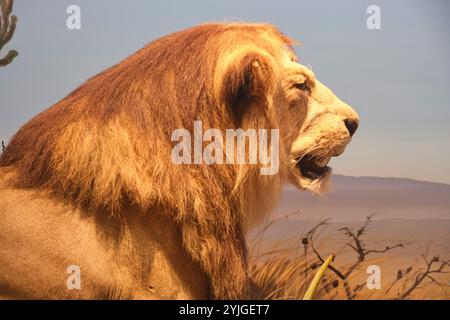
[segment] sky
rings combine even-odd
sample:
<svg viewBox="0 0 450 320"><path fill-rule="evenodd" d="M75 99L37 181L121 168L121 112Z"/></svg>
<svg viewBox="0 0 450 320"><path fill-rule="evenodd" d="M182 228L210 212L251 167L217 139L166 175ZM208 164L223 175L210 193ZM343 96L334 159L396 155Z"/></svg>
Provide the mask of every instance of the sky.
<svg viewBox="0 0 450 320"><path fill-rule="evenodd" d="M303 43L295 49L301 62L312 68L317 77L360 114L360 126L346 152L330 162L336 173L355 176L401 177L429 181L450 183L450 35L450 1L357 1L298 1L235 1L167 1L67 0L15 0L13 11L19 19L14 37L0 52L2 58L10 48L20 52L12 64L0 69L0 139L7 141L30 118L61 99L89 78L133 53L148 43L163 35L201 23L217 21L244 21L273 23L285 34ZM369 30L366 25L367 16L366 9L373 3L381 8L381 30ZM74 4L81 8L81 30L70 30L66 27L67 7Z"/></svg>

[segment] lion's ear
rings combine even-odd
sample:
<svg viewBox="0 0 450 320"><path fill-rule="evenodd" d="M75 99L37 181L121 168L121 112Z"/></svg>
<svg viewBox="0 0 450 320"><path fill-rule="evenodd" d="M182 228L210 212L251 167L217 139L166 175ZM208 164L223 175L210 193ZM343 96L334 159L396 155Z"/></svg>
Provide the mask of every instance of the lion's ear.
<svg viewBox="0 0 450 320"><path fill-rule="evenodd" d="M275 78L271 61L268 57L259 53L248 52L238 57L234 58L228 67L223 78L222 89L222 98L234 114L239 122L243 115L251 104L259 105L262 108L266 108L267 98L274 86Z"/></svg>

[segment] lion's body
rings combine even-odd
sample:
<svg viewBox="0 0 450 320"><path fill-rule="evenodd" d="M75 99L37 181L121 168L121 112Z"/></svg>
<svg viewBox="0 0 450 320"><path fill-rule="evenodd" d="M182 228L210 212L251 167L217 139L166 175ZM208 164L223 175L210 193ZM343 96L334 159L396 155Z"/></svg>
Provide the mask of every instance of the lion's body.
<svg viewBox="0 0 450 320"><path fill-rule="evenodd" d="M243 298L248 294L251 281L247 275L246 229L266 218L277 201L283 182L290 178L299 188L319 192L330 176L330 170L325 166L330 157L343 151L350 139L348 119L357 125L357 115L314 78L311 71L297 63L288 38L271 25L235 23L231 24L206 24L178 32L156 40L120 63L92 78L65 98L32 119L17 132L0 158L0 295L30 298L104 297ZM262 164L175 164L171 155L173 144L171 134L180 127L192 131L193 123L199 119L205 129L279 129L280 147L276 155L281 165L274 175L260 175ZM71 264L81 266L82 290L67 290L65 270ZM317 158L309 152L319 150ZM303 172L295 169L298 161Z"/></svg>
<svg viewBox="0 0 450 320"><path fill-rule="evenodd" d="M112 219L108 216L93 216L60 201L56 201L45 192L33 189L23 190L5 187L2 180L0 192L1 205L0 224L0 298L9 299L27 298L48 299L56 298L65 299L153 299L157 298L170 299L207 299L209 294L207 281L200 269L186 254L182 248L179 231L155 210L144 214L135 208L124 208L121 219ZM68 289L66 282L70 275L66 270L73 264L81 267L81 289ZM127 210L135 210L131 215Z"/></svg>

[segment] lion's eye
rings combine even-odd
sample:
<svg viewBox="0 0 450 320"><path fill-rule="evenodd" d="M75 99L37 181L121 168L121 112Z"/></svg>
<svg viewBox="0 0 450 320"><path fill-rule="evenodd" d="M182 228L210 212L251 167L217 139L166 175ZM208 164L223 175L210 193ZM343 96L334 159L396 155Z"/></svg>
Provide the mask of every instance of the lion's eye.
<svg viewBox="0 0 450 320"><path fill-rule="evenodd" d="M305 91L309 89L307 84L305 80L304 82L300 83L295 83L294 86L296 88L300 90L301 90Z"/></svg>

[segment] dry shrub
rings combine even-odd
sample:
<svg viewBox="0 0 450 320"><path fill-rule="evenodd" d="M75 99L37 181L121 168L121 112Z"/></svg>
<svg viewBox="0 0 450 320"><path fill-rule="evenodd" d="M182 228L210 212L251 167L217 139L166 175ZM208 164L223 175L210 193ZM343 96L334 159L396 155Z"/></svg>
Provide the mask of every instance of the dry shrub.
<svg viewBox="0 0 450 320"><path fill-rule="evenodd" d="M366 271L367 266L375 264L381 267L389 262L385 253L394 250L401 250L405 244L401 243L388 247L367 249L364 240L373 216L369 216L357 231L347 227L339 229L348 237L347 247L356 253L356 258L348 263L338 265L336 261L327 268L313 299L356 299L360 300L375 299L448 299L449 276L450 266L449 261L436 256L430 258L428 251L422 254L423 263L410 265L392 275L383 275L383 285L381 289L367 289L366 282L368 275ZM289 218L299 212L295 212L284 216L268 223L250 242L250 275L256 286L252 299L302 299L317 270L323 262L321 251L326 252L327 241L334 241L329 237L322 241L319 247L315 246L317 231L327 225L329 220L323 220L295 241L280 241L270 244L269 249L261 250L265 232L278 221Z"/></svg>

